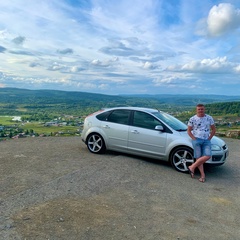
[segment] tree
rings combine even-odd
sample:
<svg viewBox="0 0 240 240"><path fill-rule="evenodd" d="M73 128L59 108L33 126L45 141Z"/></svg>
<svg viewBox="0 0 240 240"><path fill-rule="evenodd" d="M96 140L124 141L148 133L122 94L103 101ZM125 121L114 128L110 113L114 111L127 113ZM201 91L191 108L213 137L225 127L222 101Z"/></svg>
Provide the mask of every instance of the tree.
<svg viewBox="0 0 240 240"><path fill-rule="evenodd" d="M11 138L13 137L13 134L11 130L8 136L10 137L8 138Z"/></svg>

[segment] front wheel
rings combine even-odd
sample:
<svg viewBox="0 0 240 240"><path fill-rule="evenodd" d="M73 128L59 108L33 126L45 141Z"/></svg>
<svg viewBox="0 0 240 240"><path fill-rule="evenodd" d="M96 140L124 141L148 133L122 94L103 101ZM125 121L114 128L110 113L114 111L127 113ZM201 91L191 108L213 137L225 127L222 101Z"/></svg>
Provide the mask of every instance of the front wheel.
<svg viewBox="0 0 240 240"><path fill-rule="evenodd" d="M90 152L97 154L105 152L106 148L104 140L101 135L97 134L98 133L94 133L90 135L87 139L87 146Z"/></svg>
<svg viewBox="0 0 240 240"><path fill-rule="evenodd" d="M191 148L185 147L179 147L175 149L171 152L170 159L171 164L177 171L182 172L187 172L188 170L188 166L189 166L194 162L193 151Z"/></svg>

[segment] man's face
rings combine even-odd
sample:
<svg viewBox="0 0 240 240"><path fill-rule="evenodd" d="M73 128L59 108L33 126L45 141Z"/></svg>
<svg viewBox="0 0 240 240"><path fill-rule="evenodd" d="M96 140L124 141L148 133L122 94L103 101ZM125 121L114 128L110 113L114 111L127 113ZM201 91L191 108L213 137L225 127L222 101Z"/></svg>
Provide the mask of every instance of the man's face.
<svg viewBox="0 0 240 240"><path fill-rule="evenodd" d="M202 107L198 107L196 108L197 110L197 114L199 117L203 117L205 114L205 109L202 105Z"/></svg>

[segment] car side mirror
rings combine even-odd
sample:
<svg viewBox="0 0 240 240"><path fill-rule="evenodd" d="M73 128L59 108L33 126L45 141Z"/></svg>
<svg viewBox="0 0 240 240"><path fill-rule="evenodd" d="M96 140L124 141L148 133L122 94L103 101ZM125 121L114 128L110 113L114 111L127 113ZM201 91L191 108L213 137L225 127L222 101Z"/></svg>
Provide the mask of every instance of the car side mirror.
<svg viewBox="0 0 240 240"><path fill-rule="evenodd" d="M164 129L162 125L157 125L155 128L155 130L162 131L164 131Z"/></svg>

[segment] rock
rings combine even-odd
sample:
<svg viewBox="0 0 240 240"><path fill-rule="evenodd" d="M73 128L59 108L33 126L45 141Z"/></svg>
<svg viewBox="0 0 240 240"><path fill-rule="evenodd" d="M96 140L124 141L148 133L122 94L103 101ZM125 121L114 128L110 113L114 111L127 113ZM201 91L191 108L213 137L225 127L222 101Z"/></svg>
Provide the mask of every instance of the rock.
<svg viewBox="0 0 240 240"><path fill-rule="evenodd" d="M240 135L240 130L230 130L226 132L226 136L232 138L238 138Z"/></svg>

